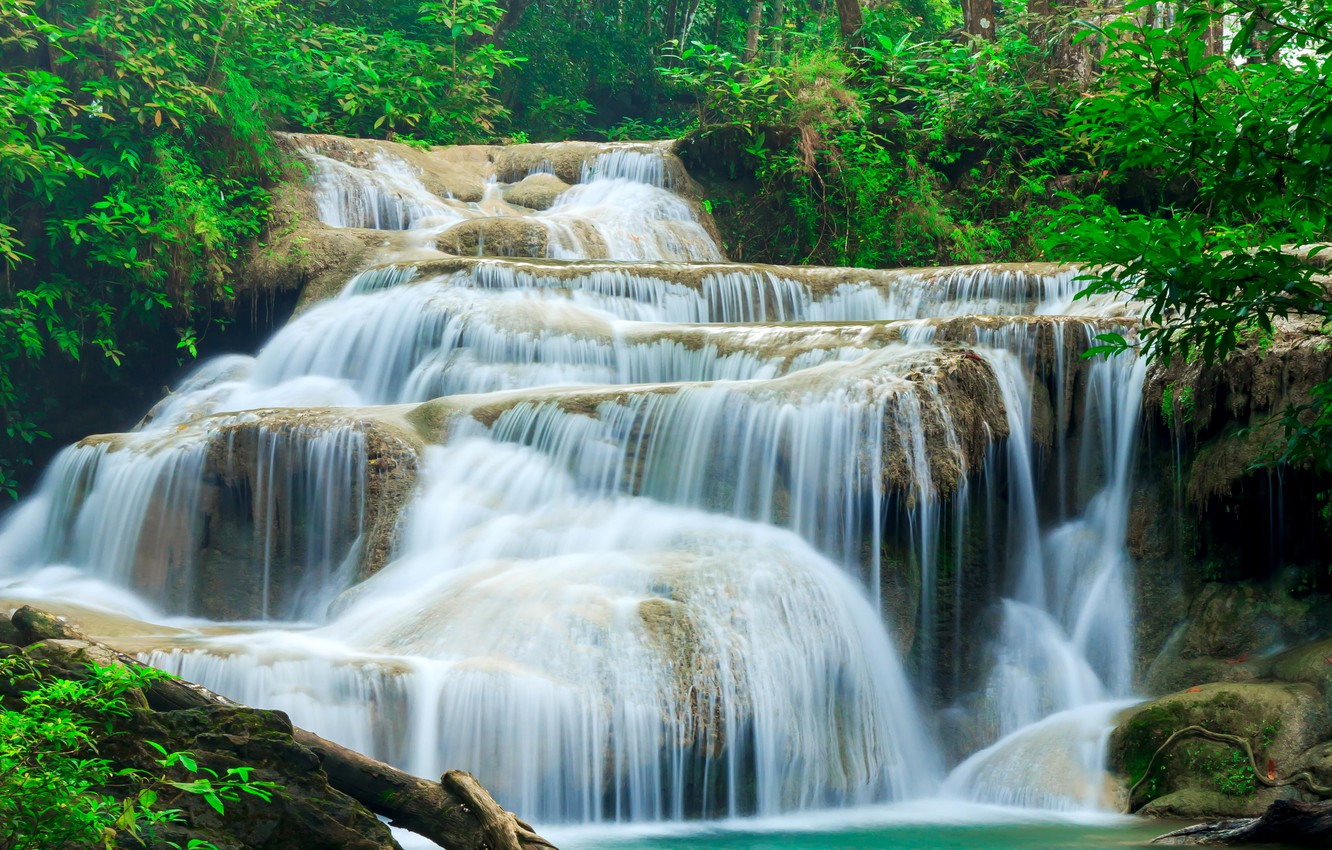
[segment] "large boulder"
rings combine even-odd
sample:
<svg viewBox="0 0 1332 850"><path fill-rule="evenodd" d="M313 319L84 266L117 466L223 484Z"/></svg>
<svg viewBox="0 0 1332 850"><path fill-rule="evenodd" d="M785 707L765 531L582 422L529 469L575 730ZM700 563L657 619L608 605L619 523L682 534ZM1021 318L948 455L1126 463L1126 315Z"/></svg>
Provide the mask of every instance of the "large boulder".
<svg viewBox="0 0 1332 850"><path fill-rule="evenodd" d="M1306 683L1313 686L1322 696L1327 709L1332 715L1332 637L1320 640L1290 649L1272 658L1269 664L1270 676L1284 682Z"/></svg>
<svg viewBox="0 0 1332 850"><path fill-rule="evenodd" d="M1323 695L1309 682L1259 681L1201 684L1133 708L1122 717L1110 740L1110 763L1130 789L1129 808L1143 814L1159 816L1256 816L1275 800L1309 796L1310 784L1294 778L1332 734L1332 724Z"/></svg>

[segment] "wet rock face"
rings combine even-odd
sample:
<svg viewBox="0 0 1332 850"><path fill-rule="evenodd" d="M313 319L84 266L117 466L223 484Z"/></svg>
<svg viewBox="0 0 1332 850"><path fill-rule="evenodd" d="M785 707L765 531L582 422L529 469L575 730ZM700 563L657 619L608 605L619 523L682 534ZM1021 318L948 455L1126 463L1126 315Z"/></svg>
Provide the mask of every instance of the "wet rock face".
<svg viewBox="0 0 1332 850"><path fill-rule="evenodd" d="M1294 319L1278 322L1271 335L1254 335L1242 341L1237 351L1222 363L1205 368L1199 363L1177 358L1169 365L1156 365L1149 373L1144 392L1145 408L1190 442L1190 450L1184 458L1184 492L1196 507L1231 496L1241 482L1266 466L1273 449L1283 441L1281 415L1287 408L1309 403L1313 386L1332 376L1332 353L1317 321Z"/></svg>
<svg viewBox="0 0 1332 850"><path fill-rule="evenodd" d="M397 431L365 421L353 426L356 438L347 443L348 455L328 457L302 447L301 432L342 425L297 417L285 426L278 417L260 428L251 423L241 424L216 439L205 478L203 528L191 593L196 611L213 619L246 619L294 610L312 590L330 585L348 554L353 555L353 569L343 582L365 579L390 561L400 512L414 486L418 457L416 446ZM283 440L283 427L292 439Z"/></svg>
<svg viewBox="0 0 1332 850"><path fill-rule="evenodd" d="M44 556L85 565L117 579L170 612L226 620L319 617L337 591L380 570L393 550L399 514L415 484L420 442L410 426L385 415L312 408L256 411L200 417L167 432L172 445L161 451L151 443L157 432L104 435L82 441L56 475L80 497L63 502L49 516Z"/></svg>
<svg viewBox="0 0 1332 850"><path fill-rule="evenodd" d="M1269 472L1271 456L1285 444L1279 419L1286 408L1308 402L1311 386L1332 375L1332 354L1317 326L1299 319L1279 322L1271 335L1248 338L1226 362L1207 368L1183 358L1151 368L1145 388L1144 406L1154 427L1139 475L1129 542L1136 565L1140 689L1151 695L1188 694L1216 687L1308 687L1323 723L1332 715L1327 682L1332 649L1324 640L1332 631L1332 599L1327 571L1326 520L1317 513L1317 494L1327 489L1327 482L1298 467ZM1307 785L1283 786L1279 791L1260 787L1244 804L1208 785L1199 769L1152 801L1147 812L1188 816L1258 813L1263 798L1307 792ZM1332 732L1325 731L1302 752L1275 759L1278 779L1303 771L1325 787L1323 754ZM1225 720L1199 709L1194 719L1208 728ZM1182 754L1189 746L1225 747L1219 744L1183 741L1173 748Z"/></svg>
<svg viewBox="0 0 1332 850"><path fill-rule="evenodd" d="M489 256L539 258L547 256L548 248L548 230L539 223L517 218L497 218L469 219L451 227L439 236L435 243L438 249L447 253L466 256Z"/></svg>
<svg viewBox="0 0 1332 850"><path fill-rule="evenodd" d="M1255 583L1232 584L1208 583L1194 599L1187 616L1146 671L1145 684L1150 693L1163 693L1196 685L1205 682L1250 680L1266 674L1270 667L1268 656L1282 647L1308 640L1322 633L1327 626L1327 601L1319 597L1298 597L1284 591L1281 586Z"/></svg>

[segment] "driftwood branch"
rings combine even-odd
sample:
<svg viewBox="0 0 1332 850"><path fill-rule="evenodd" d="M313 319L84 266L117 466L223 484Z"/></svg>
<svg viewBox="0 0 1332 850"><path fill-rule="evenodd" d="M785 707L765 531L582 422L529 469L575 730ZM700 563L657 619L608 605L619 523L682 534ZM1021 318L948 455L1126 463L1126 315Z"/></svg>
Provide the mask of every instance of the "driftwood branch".
<svg viewBox="0 0 1332 850"><path fill-rule="evenodd" d="M464 801L482 820L492 840L487 843L490 848L515 847L545 847L555 850L553 845L535 833L531 826L500 807L485 788L467 771L449 770L441 777L441 785Z"/></svg>
<svg viewBox="0 0 1332 850"><path fill-rule="evenodd" d="M1313 803L1279 800L1273 803L1261 817L1221 821L1196 825L1159 836L1152 843L1172 845L1278 844L1290 846L1332 847L1332 800Z"/></svg>
<svg viewBox="0 0 1332 850"><path fill-rule="evenodd" d="M1284 778L1272 778L1259 769L1251 743L1244 737L1217 732L1195 725L1182 728L1171 734L1152 755L1142 776L1129 788L1128 797L1130 807L1133 796L1137 789L1150 775L1160 757L1178 740L1188 737L1197 737L1237 747L1245 753L1257 782L1268 787L1281 787L1301 783L1312 793L1321 796L1332 794L1332 788L1319 785L1309 771L1302 770Z"/></svg>
<svg viewBox="0 0 1332 850"><path fill-rule="evenodd" d="M397 825L451 850L554 850L554 846L521 820L502 808L470 773L455 770L446 772L438 783L420 778L297 727L293 727L293 740L315 753L328 777L329 785ZM35 654L78 658L104 665L117 663L141 670L149 665L85 635L78 628L46 612L26 606L13 613L12 622L24 644L46 644ZM159 678L143 689L148 707L159 712L220 706L236 707L240 705L199 685L176 678Z"/></svg>

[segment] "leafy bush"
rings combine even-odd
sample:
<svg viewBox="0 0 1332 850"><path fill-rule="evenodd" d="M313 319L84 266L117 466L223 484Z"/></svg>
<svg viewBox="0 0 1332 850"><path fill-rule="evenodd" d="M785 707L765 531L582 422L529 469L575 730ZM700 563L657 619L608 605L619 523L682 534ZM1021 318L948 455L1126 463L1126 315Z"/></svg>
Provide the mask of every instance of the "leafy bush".
<svg viewBox="0 0 1332 850"><path fill-rule="evenodd" d="M1295 3L1241 0L1216 7L1185 7L1173 22L1158 25L1129 15L1104 28L1106 81L1099 91L1079 103L1069 128L1106 163L1114 181L1142 183L1147 172L1155 189L1139 209L1123 209L1102 197L1073 198L1055 219L1048 249L1095 265L1087 292L1125 292L1146 302L1148 323L1142 334L1145 353L1165 360L1179 355L1210 364L1224 358L1255 333L1272 334L1274 319L1306 315L1332 321L1332 302L1315 266L1286 248L1332 237L1332 9L1319 0ZM1288 443L1278 459L1332 473L1332 384L1317 386L1307 404L1286 414ZM1227 51L1209 53L1207 36L1224 13L1237 24ZM1108 334L1101 352L1121 352L1137 344Z"/></svg>
<svg viewBox="0 0 1332 850"><path fill-rule="evenodd" d="M116 380L122 363L196 353L198 341L235 296L231 283L239 259L262 231L268 211L268 189L284 167L270 132L273 127L437 142L474 142L490 138L505 113L492 86L497 73L521 60L486 39L503 13L495 0L413 0L333 18L308 15L324 5L303 0L126 0L113 4L66 0L7 0L0 8L0 354L0 490L16 495L16 469L29 461L29 444L45 437L67 396L62 384Z"/></svg>
<svg viewBox="0 0 1332 850"><path fill-rule="evenodd" d="M0 850L40 850L70 846L115 846L118 834L147 846L157 825L180 820L180 810L158 808L159 795L154 786L199 795L220 814L224 812L224 800L237 800L242 792L268 801L277 789L273 783L251 780L248 768L231 769L223 777L196 764L189 753L171 753L153 743L163 757L159 763L164 771L182 767L194 777L187 780L173 780L117 767L98 755L98 746L132 710L132 697L137 690L166 675L156 670L89 665L87 679L64 678L21 654L0 658L0 804ZM191 850L212 846L202 842L191 842Z"/></svg>
<svg viewBox="0 0 1332 850"><path fill-rule="evenodd" d="M762 259L876 266L1030 259L1039 251L1032 237L1035 213L1053 200L1047 182L1082 162L1066 151L1068 140L1063 125L1072 94L1048 82L1051 47L1035 44L1020 26L1004 26L997 41L924 41L903 34L882 16L871 16L855 57L819 38L796 39L783 64L748 63L716 45L695 43L679 51L675 64L660 71L678 90L692 98L698 126L726 123L747 128L759 191L753 202L764 214L744 218L781 222L779 234L747 234L747 243L765 242L780 254Z"/></svg>

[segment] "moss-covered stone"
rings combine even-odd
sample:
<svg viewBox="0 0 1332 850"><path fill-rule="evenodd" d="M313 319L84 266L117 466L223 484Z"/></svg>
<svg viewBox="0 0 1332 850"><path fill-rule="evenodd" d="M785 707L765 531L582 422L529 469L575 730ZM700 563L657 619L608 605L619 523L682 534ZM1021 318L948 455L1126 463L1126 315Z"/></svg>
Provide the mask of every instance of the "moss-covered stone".
<svg viewBox="0 0 1332 850"><path fill-rule="evenodd" d="M1332 723L1320 694L1306 683L1262 682L1202 684L1126 711L1110 740L1111 766L1133 791L1130 806L1136 810L1162 797L1184 791L1204 792L1213 807L1199 812L1219 816L1244 814L1264 807L1275 799L1299 793L1299 787L1268 788L1256 780L1246 752L1230 744L1193 736L1180 737L1161 751L1173 734L1192 726L1248 740L1259 765L1269 767L1273 776L1284 777L1304 754L1332 734ZM1170 806L1183 805L1178 797Z"/></svg>
<svg viewBox="0 0 1332 850"><path fill-rule="evenodd" d="M1332 715L1332 637L1287 650L1270 660L1269 670L1272 677L1285 682L1306 683L1316 688L1323 698L1328 712Z"/></svg>
<svg viewBox="0 0 1332 850"><path fill-rule="evenodd" d="M121 734L111 736L100 752L118 765L137 768L149 775L162 773L158 752L146 743L153 740L171 751L189 751L199 765L224 775L229 768L252 767L251 780L274 782L282 787L270 803L247 795L228 802L220 815L197 795L175 794L166 799L170 806L181 809L184 821L159 830L159 841L176 841L183 847L192 839L207 840L221 850L384 850L399 847L383 823L359 803L331 787L316 755L293 741L291 721L281 712L222 706L167 712L137 711L125 721ZM182 772L176 779L188 780L193 777Z"/></svg>
<svg viewBox="0 0 1332 850"><path fill-rule="evenodd" d="M1198 819L1218 816L1253 817L1260 815L1267 805L1259 802L1256 797L1239 798L1216 791L1191 788L1172 792L1153 799L1137 811L1140 816L1179 819Z"/></svg>
<svg viewBox="0 0 1332 850"><path fill-rule="evenodd" d="M292 724L284 713L227 705L153 711L143 690L131 690L122 695L128 712L101 718L91 730L97 741L95 756L109 760L117 773L113 785L95 790L116 800L137 799L141 791L150 790L158 795L157 810L174 809L180 813L176 821L157 825L137 839L123 832L111 838L116 848L157 848L193 846L194 841L209 842L220 850L400 850L386 825L358 802L332 787L316 755L294 741ZM12 697L46 681L87 679L90 663L107 668L124 662L116 651L83 636L76 627L47 612L21 608L27 629L15 627L15 637L25 641L34 636L39 639L22 650L34 663L32 676L0 681L0 699ZM199 794L188 793L168 784L215 776L224 779L231 768L250 768L249 780L278 785L271 802L246 794L225 802L220 813ZM164 767L156 744L169 752L188 752L200 770L191 773L182 765Z"/></svg>

